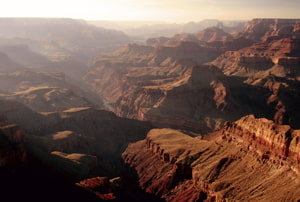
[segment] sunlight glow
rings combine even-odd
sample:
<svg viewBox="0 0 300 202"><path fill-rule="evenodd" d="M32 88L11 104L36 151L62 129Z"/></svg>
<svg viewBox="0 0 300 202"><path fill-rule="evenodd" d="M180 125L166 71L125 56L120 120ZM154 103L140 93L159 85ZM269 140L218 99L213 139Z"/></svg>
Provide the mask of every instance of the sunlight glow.
<svg viewBox="0 0 300 202"><path fill-rule="evenodd" d="M221 0L142 0L62 0L10 0L1 2L0 13L0 17L66 17L93 20L131 20L172 21L183 21L200 20L206 18L219 18L227 19L231 18L248 19L255 17L275 17L300 18L300 14L298 11L300 7L300 1L290 0L283 1L275 0L268 0L264 1L254 0L250 1L240 0L229 0L227 1Z"/></svg>

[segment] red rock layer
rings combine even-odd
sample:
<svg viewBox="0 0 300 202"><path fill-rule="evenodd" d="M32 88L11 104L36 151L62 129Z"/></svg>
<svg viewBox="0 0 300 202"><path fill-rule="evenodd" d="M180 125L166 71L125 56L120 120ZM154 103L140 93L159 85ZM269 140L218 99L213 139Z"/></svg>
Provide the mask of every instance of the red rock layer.
<svg viewBox="0 0 300 202"><path fill-rule="evenodd" d="M299 138L300 130L293 130L290 126L286 125L280 125L276 124L272 121L262 118L257 120L253 115L249 115L231 124L226 124L222 130L222 135L229 141L233 141L244 146L247 151L252 151L259 155L261 158L273 160L273 163L285 164L294 168L300 173L300 168L299 164L300 160L300 155L299 151L300 145Z"/></svg>
<svg viewBox="0 0 300 202"><path fill-rule="evenodd" d="M76 184L76 185L85 189L93 193L101 199L104 200L112 200L116 199L116 197L112 192L108 178L104 177L94 177L96 178L91 178L83 180L77 183Z"/></svg>
<svg viewBox="0 0 300 202"><path fill-rule="evenodd" d="M205 136L206 141L191 137L177 131L169 129L154 129L149 132L146 139L129 145L123 155L124 161L136 169L139 178L140 186L148 192L162 196L167 201L261 201L295 201L300 199L299 180L299 130L294 130L288 126L277 125L267 119L257 119L251 115L231 124L227 124L222 130Z"/></svg>

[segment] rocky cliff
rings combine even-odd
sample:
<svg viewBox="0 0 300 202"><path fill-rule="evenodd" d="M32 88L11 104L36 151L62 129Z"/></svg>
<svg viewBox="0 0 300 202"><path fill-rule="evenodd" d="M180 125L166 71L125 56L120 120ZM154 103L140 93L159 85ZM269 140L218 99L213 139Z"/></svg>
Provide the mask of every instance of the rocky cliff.
<svg viewBox="0 0 300 202"><path fill-rule="evenodd" d="M259 19L254 19L248 23L246 29L238 34L238 37L242 37L250 39L256 42L259 41L265 41L275 36L278 37L282 38L289 37L294 35L294 33L297 33L299 29L299 19L261 19L257 18Z"/></svg>
<svg viewBox="0 0 300 202"><path fill-rule="evenodd" d="M226 137L227 140L237 142L242 145L249 151L255 152L260 158L270 160L276 164L286 165L292 169L299 174L300 173L299 166L299 154L298 152L299 146L298 142L299 138L299 130L293 130L290 126L286 125L279 125L269 120L262 118L257 120L253 115L249 115L231 124L226 124L222 130L222 135Z"/></svg>
<svg viewBox="0 0 300 202"><path fill-rule="evenodd" d="M229 41L233 39L233 36L228 33L227 33L222 29L219 27L210 27L200 32L196 35L198 40L204 41L207 42L224 41Z"/></svg>
<svg viewBox="0 0 300 202"><path fill-rule="evenodd" d="M114 112L118 115L124 117L142 120L150 120L149 116L145 116L150 109L157 108L163 104L168 93L173 89L187 83L190 77L194 65L200 63L211 60L221 53L217 49L209 48L205 48L193 43L187 42L183 42L176 46L160 46L156 48L136 45L128 45L113 53L100 56L95 62L95 67L85 76L85 80L111 105L114 106ZM151 118L153 120L156 118Z"/></svg>
<svg viewBox="0 0 300 202"><path fill-rule="evenodd" d="M255 19L249 23L248 27L244 32L240 33L239 37L245 37L251 39L257 42L250 46L234 51L227 51L215 60L210 63L220 69L223 73L229 77L241 78L243 82L253 86L265 89L267 98L264 105L268 106L273 112L270 118L280 124L288 124L295 128L299 128L298 119L297 115L299 110L298 105L293 100L300 95L296 89L299 88L300 63L299 56L299 20L261 19Z"/></svg>
<svg viewBox="0 0 300 202"><path fill-rule="evenodd" d="M285 200L294 201L299 200L299 156L297 142L299 138L299 130L293 130L290 126L278 125L271 121L266 119L257 119L251 115L243 118L231 124L226 124L223 129L215 133L207 135L203 139L199 137L191 137L178 131L167 129L154 129L149 132L146 139L130 145L123 154L124 161L136 169L140 182L140 186L148 192L159 195L169 201L202 201L206 200L211 201L267 201L271 200L280 201Z"/></svg>
<svg viewBox="0 0 300 202"><path fill-rule="evenodd" d="M150 46L131 44L127 45L115 52L101 55L95 58L94 66L89 73L85 76L85 80L110 104L118 116L150 121L160 127L167 127L187 129L203 133L217 129L223 124L225 120L234 121L248 114L255 114L260 117L265 117L273 120L280 124L288 124L295 128L299 128L299 108L296 102L300 95L296 89L299 87L299 29L298 20L253 19L244 31L232 38L218 27L209 28L198 34L180 34L170 38L148 39Z"/></svg>

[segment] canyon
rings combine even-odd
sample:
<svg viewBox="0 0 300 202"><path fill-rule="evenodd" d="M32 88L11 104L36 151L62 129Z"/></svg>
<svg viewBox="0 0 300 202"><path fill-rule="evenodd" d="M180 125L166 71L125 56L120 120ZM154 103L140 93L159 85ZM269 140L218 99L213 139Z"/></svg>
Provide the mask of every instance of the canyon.
<svg viewBox="0 0 300 202"><path fill-rule="evenodd" d="M57 200L60 196L66 200L97 201L109 200L118 201L299 201L300 147L300 91L300 19L254 19L248 22L235 23L231 26L212 20L184 25L183 30L194 30L188 33L176 32L172 35L157 37L153 35L142 43L129 43L139 40L122 32L94 26L82 20L60 19L9 18L0 20L0 89L0 175L5 194L17 200L23 196L34 201L42 200L33 193L40 192L49 197L49 201ZM26 186L27 181L34 181L35 187Z"/></svg>
<svg viewBox="0 0 300 202"><path fill-rule="evenodd" d="M129 44L111 53L99 54L94 60L92 69L85 75L84 80L113 107L113 111L119 116L141 120L147 120L160 127L174 127L196 131L203 134L218 129L226 121L233 121L245 115L253 113L260 117L272 119L281 124L288 124L295 128L299 128L299 105L294 101L299 99L299 47L299 20L254 19L250 21L245 30L241 32L234 37L230 36L218 27L208 28L197 34L179 34L169 38L154 38L147 41L147 45Z"/></svg>

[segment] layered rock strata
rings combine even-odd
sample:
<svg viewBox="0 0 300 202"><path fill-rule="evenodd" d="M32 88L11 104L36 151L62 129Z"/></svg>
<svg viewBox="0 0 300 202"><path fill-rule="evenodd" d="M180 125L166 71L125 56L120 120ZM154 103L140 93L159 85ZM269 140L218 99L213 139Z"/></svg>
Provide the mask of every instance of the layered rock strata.
<svg viewBox="0 0 300 202"><path fill-rule="evenodd" d="M194 138L177 131L169 129L154 129L149 132L146 139L130 145L123 154L124 161L136 169L139 178L140 186L148 192L159 195L169 201L267 201L271 200L280 201L286 200L293 201L299 200L300 193L299 188L300 183L299 170L299 130L293 130L290 126L279 125L267 119L257 119L252 115L243 118L231 124L227 124L219 131L208 135L203 138L198 137Z"/></svg>
<svg viewBox="0 0 300 202"><path fill-rule="evenodd" d="M148 40L149 46L133 44L129 44L114 52L100 55L95 58L94 65L84 78L92 87L100 95L112 106L113 110L118 116L150 121L158 127L178 128L203 133L210 132L220 128L225 121L234 121L248 114L255 114L259 117L265 117L273 120L279 124L287 124L299 129L299 107L295 100L299 100L300 96L298 91L300 74L299 61L299 26L299 20L293 19L289 20L271 19L253 19L245 30L233 38L217 27L207 29L197 35L185 34L177 35L171 38L161 38Z"/></svg>
<svg viewBox="0 0 300 202"><path fill-rule="evenodd" d="M270 160L275 164L286 165L290 167L300 174L300 165L299 167L300 157L299 149L300 147L299 138L300 130L293 130L290 126L286 125L280 125L276 124L272 121L262 118L257 120L253 115L249 115L231 124L226 123L222 130L222 134L226 140L235 142L244 147L247 151L251 151L256 153L260 158Z"/></svg>

